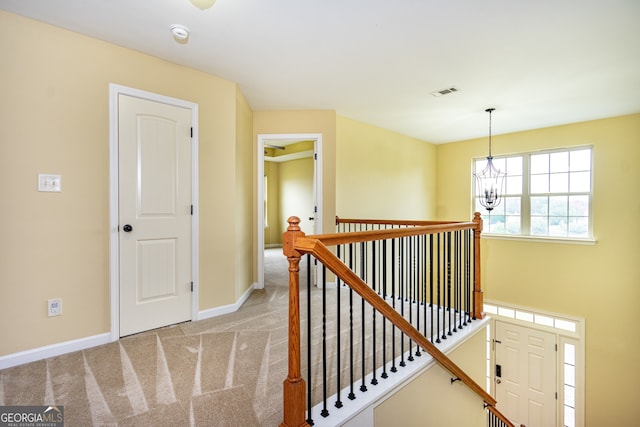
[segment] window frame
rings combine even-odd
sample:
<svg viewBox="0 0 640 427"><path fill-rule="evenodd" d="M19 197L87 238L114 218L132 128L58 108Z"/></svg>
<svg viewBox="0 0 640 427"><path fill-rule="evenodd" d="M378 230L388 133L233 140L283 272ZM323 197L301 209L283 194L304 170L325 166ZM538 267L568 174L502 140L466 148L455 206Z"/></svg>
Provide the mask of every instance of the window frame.
<svg viewBox="0 0 640 427"><path fill-rule="evenodd" d="M522 158L522 189L519 195L512 194L512 196L520 197L520 233L514 233L483 231L482 235L490 238L508 240L523 240L583 244L596 244L593 225L594 174L594 145L581 145L577 146L512 153L505 155L494 156L494 161L499 160L518 157ZM534 155L579 151L586 149L590 150L590 192L571 193L568 188L567 193L546 193L550 197L554 195L588 195L589 199L588 210L588 236L584 237L572 236L555 236L531 234L531 224L532 220L531 207L531 198L538 196L543 193L531 194L531 159ZM487 157L473 157L471 164L472 173L471 194L471 203L472 213L479 210L486 222L490 221L491 215L484 209L478 210L475 180L473 177L478 161L482 162ZM501 201L501 205L506 203L506 199ZM508 169L506 179L510 176ZM501 196L508 198L509 194ZM506 180L504 187L506 194ZM571 217L567 213L567 218Z"/></svg>

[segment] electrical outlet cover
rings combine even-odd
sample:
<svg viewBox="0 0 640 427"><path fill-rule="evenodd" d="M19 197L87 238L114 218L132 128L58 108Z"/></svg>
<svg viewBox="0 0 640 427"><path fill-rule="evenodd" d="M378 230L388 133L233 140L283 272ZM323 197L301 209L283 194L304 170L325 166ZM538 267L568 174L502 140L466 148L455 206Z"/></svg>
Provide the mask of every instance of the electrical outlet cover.
<svg viewBox="0 0 640 427"><path fill-rule="evenodd" d="M53 316L57 316L62 314L62 300L59 298L55 298L57 299L52 299L48 300L48 315L49 317Z"/></svg>

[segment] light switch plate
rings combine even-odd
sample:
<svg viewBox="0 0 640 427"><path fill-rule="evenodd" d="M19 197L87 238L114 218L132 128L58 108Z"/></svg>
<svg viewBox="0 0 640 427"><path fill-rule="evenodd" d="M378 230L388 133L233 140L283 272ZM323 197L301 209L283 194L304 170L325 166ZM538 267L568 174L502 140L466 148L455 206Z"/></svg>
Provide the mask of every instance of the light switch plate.
<svg viewBox="0 0 640 427"><path fill-rule="evenodd" d="M61 192L61 175L45 174L38 174L38 192Z"/></svg>

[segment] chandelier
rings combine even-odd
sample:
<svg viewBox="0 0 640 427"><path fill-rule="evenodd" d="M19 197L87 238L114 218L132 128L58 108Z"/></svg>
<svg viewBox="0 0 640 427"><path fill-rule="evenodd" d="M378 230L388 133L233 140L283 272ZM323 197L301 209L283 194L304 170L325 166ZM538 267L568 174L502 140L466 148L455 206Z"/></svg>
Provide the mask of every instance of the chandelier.
<svg viewBox="0 0 640 427"><path fill-rule="evenodd" d="M504 180L506 173L496 168L493 163L493 158L491 152L491 119L494 108L489 108L484 110L489 113L489 152L486 165L481 172L474 172L474 176L477 190L476 195L480 204L488 211L492 210L500 204L502 196Z"/></svg>

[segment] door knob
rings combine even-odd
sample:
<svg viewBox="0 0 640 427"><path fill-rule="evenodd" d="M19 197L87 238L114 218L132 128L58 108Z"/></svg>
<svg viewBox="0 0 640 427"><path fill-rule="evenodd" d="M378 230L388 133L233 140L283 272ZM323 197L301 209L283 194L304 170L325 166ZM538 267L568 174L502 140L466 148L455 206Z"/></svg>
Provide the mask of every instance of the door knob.
<svg viewBox="0 0 640 427"><path fill-rule="evenodd" d="M131 225L127 224L126 223L123 227L123 231L127 232L131 232L133 229L133 227Z"/></svg>
<svg viewBox="0 0 640 427"><path fill-rule="evenodd" d="M501 384L501 380L499 379L500 378L496 379L496 383L498 384Z"/></svg>

